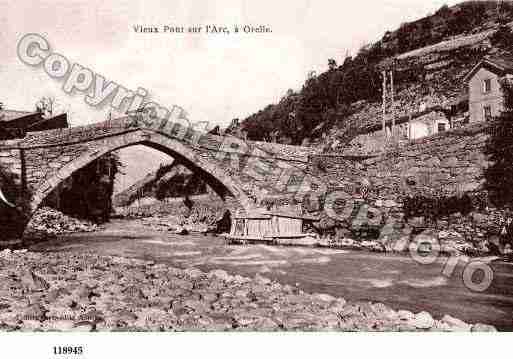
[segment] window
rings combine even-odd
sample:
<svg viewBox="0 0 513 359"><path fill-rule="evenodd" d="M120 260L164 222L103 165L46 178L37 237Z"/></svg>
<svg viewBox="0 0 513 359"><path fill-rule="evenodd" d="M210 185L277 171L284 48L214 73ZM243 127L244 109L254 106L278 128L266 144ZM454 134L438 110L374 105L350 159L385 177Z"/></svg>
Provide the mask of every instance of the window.
<svg viewBox="0 0 513 359"><path fill-rule="evenodd" d="M491 79L487 79L483 81L483 93L489 93L491 90Z"/></svg>
<svg viewBox="0 0 513 359"><path fill-rule="evenodd" d="M438 123L438 132L442 132L446 131L446 124L444 123Z"/></svg>
<svg viewBox="0 0 513 359"><path fill-rule="evenodd" d="M485 105L483 108L484 118L487 122L488 121L490 120L492 116L491 111L491 106L489 105Z"/></svg>

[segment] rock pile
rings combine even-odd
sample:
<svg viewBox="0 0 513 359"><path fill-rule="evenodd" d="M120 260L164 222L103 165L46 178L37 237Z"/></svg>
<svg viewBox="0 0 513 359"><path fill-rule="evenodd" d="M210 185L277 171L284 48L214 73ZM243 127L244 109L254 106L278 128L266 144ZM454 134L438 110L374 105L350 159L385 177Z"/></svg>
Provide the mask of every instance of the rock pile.
<svg viewBox="0 0 513 359"><path fill-rule="evenodd" d="M410 244L420 238L435 241L440 247L440 253L446 255L461 255L472 256L495 255L510 255L513 251L513 243L510 238L501 234L505 221L508 216L505 211L489 208L479 211L475 210L466 214L458 212L435 219L422 216L406 218L403 204L400 199L393 199L373 194L373 199L366 199L356 198L357 194L345 203L345 207L333 207L336 214L346 212L345 220L335 220L324 213L320 214L321 219L316 225L317 229L327 241L329 247L363 249L380 252L401 252L408 251ZM352 209L351 214L346 210Z"/></svg>
<svg viewBox="0 0 513 359"><path fill-rule="evenodd" d="M492 327L481 324L471 325L448 316L436 321L428 312L414 313L406 311L395 311L383 304L366 302L348 303L342 298L336 298L326 294L309 294L289 285L282 285L259 275L249 278L229 274L221 269L206 273L194 268L180 269L142 260L61 253L36 253L4 250L0 255L0 330L45 331L112 331L257 330L325 330L348 331L473 331L496 330Z"/></svg>
<svg viewBox="0 0 513 359"><path fill-rule="evenodd" d="M195 196L192 201L189 208L183 199L177 199L157 202L147 206L135 207L128 211L121 208L116 209L117 217L128 218L134 218L141 219L142 223L155 230L164 231L171 231L179 233L186 232L198 232L203 233L215 231L218 226L218 223L226 210L224 202L210 196Z"/></svg>
<svg viewBox="0 0 513 359"><path fill-rule="evenodd" d="M173 232L179 234L186 234L190 232L204 233L211 232L215 229L215 226L211 225L201 222L195 223L192 221L172 215L162 215L164 216L145 217L140 220L142 224L149 227L153 230L161 231L166 232Z"/></svg>
<svg viewBox="0 0 513 359"><path fill-rule="evenodd" d="M29 238L33 238L46 237L59 234L77 232L91 232L98 229L97 225L86 221L70 217L60 212L48 207L43 207L37 211L28 224L25 236Z"/></svg>

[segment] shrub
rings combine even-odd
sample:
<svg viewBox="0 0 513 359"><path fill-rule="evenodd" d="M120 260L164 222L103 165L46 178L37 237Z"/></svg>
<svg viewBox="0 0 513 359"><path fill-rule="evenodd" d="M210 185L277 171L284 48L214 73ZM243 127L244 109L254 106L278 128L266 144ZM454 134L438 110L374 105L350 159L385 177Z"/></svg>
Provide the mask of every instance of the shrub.
<svg viewBox="0 0 513 359"><path fill-rule="evenodd" d="M500 207L510 207L513 202L513 99L513 85L507 80L500 82L504 92L504 103L505 109L496 121L492 123L490 130L490 135L485 152L490 156L490 160L494 163L485 172L486 183L485 186L489 192L492 203Z"/></svg>
<svg viewBox="0 0 513 359"><path fill-rule="evenodd" d="M428 197L420 195L416 195L412 197L407 197L403 199L405 218L418 217L423 217L435 220L458 212L464 215L469 213L477 207L472 198L467 194L460 196L455 196L447 197L443 196L435 197Z"/></svg>

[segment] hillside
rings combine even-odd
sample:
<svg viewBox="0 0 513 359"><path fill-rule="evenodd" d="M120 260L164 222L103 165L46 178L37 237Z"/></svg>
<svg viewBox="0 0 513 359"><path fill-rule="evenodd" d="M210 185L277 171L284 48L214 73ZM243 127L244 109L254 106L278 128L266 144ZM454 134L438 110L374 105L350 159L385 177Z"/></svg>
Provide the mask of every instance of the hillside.
<svg viewBox="0 0 513 359"><path fill-rule="evenodd" d="M441 107L450 110L455 118L467 116L463 105L467 100L467 86L461 79L483 56L513 51L513 3L503 3L499 10L496 1L468 1L452 7L443 6L436 13L413 22L403 24L396 30L386 32L381 40L363 47L356 56L346 58L343 64L337 65L332 60L328 61L328 70L320 74L311 74L299 92L289 90L279 103L270 105L241 121L235 121L226 129L225 133L252 140L289 144L318 146L329 152L356 154L348 144L352 138L371 129L380 128L382 117L382 85L381 70L393 68L397 118L419 112L423 108ZM181 166L163 166L159 171L151 173L114 198L115 205L126 205L145 196L161 199L167 197L178 197L188 194L199 194L206 190L191 173Z"/></svg>
<svg viewBox="0 0 513 359"><path fill-rule="evenodd" d="M396 31L387 31L380 41L363 47L356 56L346 58L343 64L339 65L327 58L329 70L318 75L312 72L299 92L288 90L286 95L276 104L271 105L226 129L227 133L253 140L270 141L284 143L323 146L326 151L340 150L355 136L380 123L382 87L381 70L394 68L397 116L404 116L424 108L439 106L446 108L457 108L459 103L465 100L466 86L461 80L469 69L485 55L507 52L512 50L513 36L511 32L513 16L513 3L504 1L499 7L496 1L468 1L452 7L444 6L434 14L410 23L402 24Z"/></svg>
<svg viewBox="0 0 513 359"><path fill-rule="evenodd" d="M178 164L173 163L171 164L163 165L156 171L148 174L142 179L136 182L125 190L115 195L113 199L113 203L115 207L127 206L139 199L145 197L150 197L159 200L171 197L182 197L186 195L194 195L207 193L207 187L201 179L183 166Z"/></svg>

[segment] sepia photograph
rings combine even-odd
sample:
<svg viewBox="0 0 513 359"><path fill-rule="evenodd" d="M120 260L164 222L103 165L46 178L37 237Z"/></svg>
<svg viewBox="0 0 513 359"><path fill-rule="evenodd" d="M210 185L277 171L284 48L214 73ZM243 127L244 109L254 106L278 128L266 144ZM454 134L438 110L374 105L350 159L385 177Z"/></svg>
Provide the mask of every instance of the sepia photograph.
<svg viewBox="0 0 513 359"><path fill-rule="evenodd" d="M394 0L330 1L312 0L278 1L231 0L203 1L0 0L0 348L12 346L32 358L163 357L173 349L173 356L263 357L289 355L271 348L291 348L297 357L328 356L328 343L347 348L347 356L372 349L374 357L395 344L428 347L461 339L461 350L500 348L513 330L513 1ZM485 344L500 337L503 343Z"/></svg>

